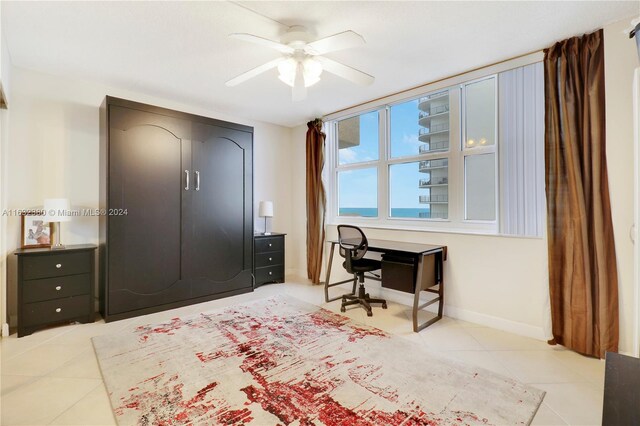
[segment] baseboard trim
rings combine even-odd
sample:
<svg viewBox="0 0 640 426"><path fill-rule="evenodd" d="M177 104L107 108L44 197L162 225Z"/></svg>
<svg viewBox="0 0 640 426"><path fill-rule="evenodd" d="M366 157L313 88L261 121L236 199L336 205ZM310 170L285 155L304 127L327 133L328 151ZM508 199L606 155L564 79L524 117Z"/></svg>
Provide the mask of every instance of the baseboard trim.
<svg viewBox="0 0 640 426"><path fill-rule="evenodd" d="M285 272L285 276L288 278L299 279L308 280L306 271L305 270L293 269L286 269Z"/></svg>
<svg viewBox="0 0 640 426"><path fill-rule="evenodd" d="M444 308L444 315L453 318L489 327L519 335L532 338L543 341L547 341L543 328L506 319L459 308L445 303ZM413 295L381 287L379 287L381 296L387 300L397 303L412 306L413 302ZM436 312L437 308L436 304L428 306L426 310L430 312ZM428 300L428 296L424 296L424 300ZM368 286L373 288L373 285Z"/></svg>
<svg viewBox="0 0 640 426"><path fill-rule="evenodd" d="M454 318L482 325L519 335L536 339L545 342L548 340L542 327L538 327L531 325L506 319L470 311L445 304L445 314Z"/></svg>
<svg viewBox="0 0 640 426"><path fill-rule="evenodd" d="M4 323L2 324L1 335L3 337L9 337L10 333L9 325L8 323Z"/></svg>

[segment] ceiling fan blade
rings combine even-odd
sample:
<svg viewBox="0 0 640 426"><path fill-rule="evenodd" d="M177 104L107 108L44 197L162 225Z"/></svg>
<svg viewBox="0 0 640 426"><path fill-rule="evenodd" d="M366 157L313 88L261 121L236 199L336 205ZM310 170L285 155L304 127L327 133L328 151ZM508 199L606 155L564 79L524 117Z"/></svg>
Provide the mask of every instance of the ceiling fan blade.
<svg viewBox="0 0 640 426"><path fill-rule="evenodd" d="M224 85L231 87L235 86L241 83L269 70L277 67L280 63L287 59L281 57L268 62L239 75L232 79L227 81Z"/></svg>
<svg viewBox="0 0 640 426"><path fill-rule="evenodd" d="M328 72L355 83L362 86L370 85L375 81L374 77L361 71L325 57L317 56L314 58L321 62L324 70Z"/></svg>
<svg viewBox="0 0 640 426"><path fill-rule="evenodd" d="M288 46L281 43L257 36L255 35L243 33L234 33L229 35L230 37L252 43L262 45L286 54L290 54L294 52L294 49Z"/></svg>
<svg viewBox="0 0 640 426"><path fill-rule="evenodd" d="M299 62L297 65L295 78L294 79L294 85L292 91L292 101L295 102L301 101L305 99L307 94L307 90L305 84L303 71L304 71L303 65Z"/></svg>
<svg viewBox="0 0 640 426"><path fill-rule="evenodd" d="M306 45L305 50L306 53L314 55L320 55L331 52L346 49L363 45L366 43L362 36L352 31L346 31L317 40Z"/></svg>

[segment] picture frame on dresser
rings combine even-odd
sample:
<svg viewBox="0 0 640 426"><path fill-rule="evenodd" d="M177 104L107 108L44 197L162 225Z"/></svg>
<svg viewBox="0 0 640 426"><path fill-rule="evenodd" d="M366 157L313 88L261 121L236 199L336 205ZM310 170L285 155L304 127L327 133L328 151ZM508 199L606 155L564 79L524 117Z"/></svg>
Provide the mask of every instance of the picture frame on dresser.
<svg viewBox="0 0 640 426"><path fill-rule="evenodd" d="M34 214L37 212L23 212L21 215L21 248L50 248L52 239L50 223L45 219L44 215Z"/></svg>

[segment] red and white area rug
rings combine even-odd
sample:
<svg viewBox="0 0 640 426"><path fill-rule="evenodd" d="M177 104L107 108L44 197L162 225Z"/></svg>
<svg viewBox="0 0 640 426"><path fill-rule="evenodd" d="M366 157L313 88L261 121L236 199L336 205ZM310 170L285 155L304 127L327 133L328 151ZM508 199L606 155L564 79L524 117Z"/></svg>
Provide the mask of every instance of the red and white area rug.
<svg viewBox="0 0 640 426"><path fill-rule="evenodd" d="M93 342L117 421L122 425L175 425L179 424L210 425L404 425L529 424L544 396L544 392L482 369L446 359L402 338L352 321L347 318L290 297L283 296L181 318L175 318L166 323L142 326L114 335L93 337Z"/></svg>

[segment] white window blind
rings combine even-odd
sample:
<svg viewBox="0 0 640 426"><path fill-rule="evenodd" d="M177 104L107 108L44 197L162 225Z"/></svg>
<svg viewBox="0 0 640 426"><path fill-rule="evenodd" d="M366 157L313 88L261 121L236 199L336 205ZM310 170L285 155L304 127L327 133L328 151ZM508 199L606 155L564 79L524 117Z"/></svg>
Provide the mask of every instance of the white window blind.
<svg viewBox="0 0 640 426"><path fill-rule="evenodd" d="M545 183L544 174L544 85L543 64L540 62L499 73L499 139L501 144L500 165L500 232L507 235L528 236L538 237L543 235L545 200L544 187Z"/></svg>

